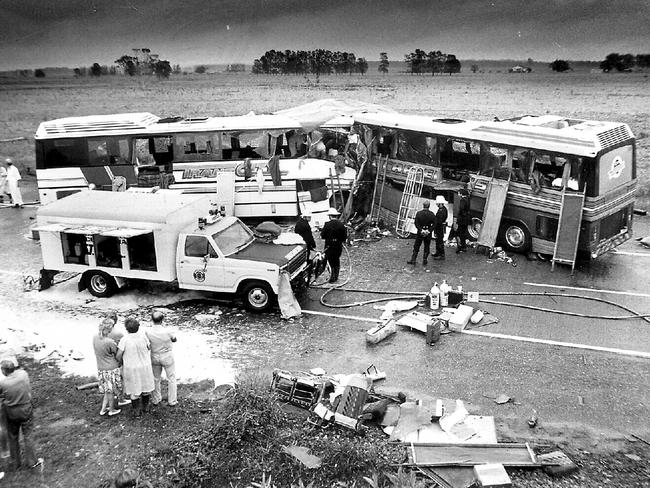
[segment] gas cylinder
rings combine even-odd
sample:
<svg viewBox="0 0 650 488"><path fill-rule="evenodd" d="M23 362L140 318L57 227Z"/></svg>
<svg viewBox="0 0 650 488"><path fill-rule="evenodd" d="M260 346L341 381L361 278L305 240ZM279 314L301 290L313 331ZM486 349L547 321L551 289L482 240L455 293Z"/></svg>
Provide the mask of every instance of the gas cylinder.
<svg viewBox="0 0 650 488"><path fill-rule="evenodd" d="M435 282L429 293L429 301L430 307L432 310L436 310L440 308L440 290L438 286L437 282Z"/></svg>
<svg viewBox="0 0 650 488"><path fill-rule="evenodd" d="M443 280L441 285L440 286L440 306L443 307L447 307L449 304L449 292L451 289L450 285L447 284L446 280Z"/></svg>

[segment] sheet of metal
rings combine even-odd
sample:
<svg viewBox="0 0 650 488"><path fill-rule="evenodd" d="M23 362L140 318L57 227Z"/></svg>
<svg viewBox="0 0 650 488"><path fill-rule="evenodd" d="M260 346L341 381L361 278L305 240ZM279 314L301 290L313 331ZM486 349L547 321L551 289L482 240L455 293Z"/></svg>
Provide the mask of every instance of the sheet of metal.
<svg viewBox="0 0 650 488"><path fill-rule="evenodd" d="M128 238L142 235L154 232L152 229L146 229L124 228L118 228L101 232L100 235L104 236L117 237L121 237Z"/></svg>
<svg viewBox="0 0 650 488"><path fill-rule="evenodd" d="M409 451L411 456L410 463L419 466L470 466L489 463L499 463L505 466L540 466L528 444L505 443L496 445L462 444L421 445L411 444Z"/></svg>

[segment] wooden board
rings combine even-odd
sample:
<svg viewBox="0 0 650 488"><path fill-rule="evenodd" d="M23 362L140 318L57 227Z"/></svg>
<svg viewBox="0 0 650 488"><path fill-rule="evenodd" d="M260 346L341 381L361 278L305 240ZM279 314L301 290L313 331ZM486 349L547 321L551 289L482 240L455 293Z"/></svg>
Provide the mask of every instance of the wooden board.
<svg viewBox="0 0 650 488"><path fill-rule="evenodd" d="M485 445L475 444L454 444L426 445L411 444L409 448L409 462L414 465L421 466L471 466L479 464L498 463L508 466L540 466L528 444L512 444Z"/></svg>
<svg viewBox="0 0 650 488"><path fill-rule="evenodd" d="M488 187L486 201L483 213L482 223L477 243L478 245L493 248L496 242L507 195L509 183L509 181L492 178Z"/></svg>
<svg viewBox="0 0 650 488"><path fill-rule="evenodd" d="M562 198L561 211L559 219L553 258L553 264L558 263L570 264L573 266L575 262L581 225L584 200L584 193L576 193L564 191Z"/></svg>

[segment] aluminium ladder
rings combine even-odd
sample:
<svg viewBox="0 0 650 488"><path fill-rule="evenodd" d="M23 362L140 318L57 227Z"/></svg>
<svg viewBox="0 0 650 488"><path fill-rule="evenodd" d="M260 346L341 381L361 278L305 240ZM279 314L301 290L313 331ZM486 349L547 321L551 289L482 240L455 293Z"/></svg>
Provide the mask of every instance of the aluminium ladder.
<svg viewBox="0 0 650 488"><path fill-rule="evenodd" d="M574 272L583 211L585 196L585 192L567 192L566 187L562 190L562 196L560 212L552 262L552 272L556 263L571 265L571 275Z"/></svg>
<svg viewBox="0 0 650 488"><path fill-rule="evenodd" d="M418 205L422 191L424 179L424 170L420 167L411 167L408 172L405 187L403 192L396 224L396 232L398 236L405 238L409 236L411 227L414 223L415 215L418 210Z"/></svg>

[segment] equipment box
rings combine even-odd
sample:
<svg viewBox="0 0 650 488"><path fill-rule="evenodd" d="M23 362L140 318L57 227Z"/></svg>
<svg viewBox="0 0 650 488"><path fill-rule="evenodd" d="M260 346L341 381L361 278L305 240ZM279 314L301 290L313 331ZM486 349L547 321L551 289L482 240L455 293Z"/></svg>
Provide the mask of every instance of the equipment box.
<svg viewBox="0 0 650 488"><path fill-rule="evenodd" d="M297 373L276 369L273 373L273 377L271 385L271 389L275 391L280 399L306 409L310 409L316 402L322 390L325 378L308 373L302 372Z"/></svg>

